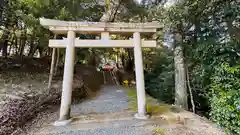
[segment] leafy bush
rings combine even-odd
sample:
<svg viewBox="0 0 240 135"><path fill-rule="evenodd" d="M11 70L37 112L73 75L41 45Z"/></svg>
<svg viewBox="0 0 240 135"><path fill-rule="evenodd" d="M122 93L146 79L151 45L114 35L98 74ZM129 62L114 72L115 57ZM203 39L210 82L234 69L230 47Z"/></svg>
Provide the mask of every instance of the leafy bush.
<svg viewBox="0 0 240 135"><path fill-rule="evenodd" d="M212 79L210 79L214 76L218 76L215 72L215 67L221 68L218 66L225 62L230 64L231 65L237 65L240 60L239 54L237 50L239 50L239 43L234 42L222 43L217 43L214 39L210 38L205 39L207 40L199 41L198 45L189 46L189 44L184 45L190 48L185 48L185 58L187 62L186 61L189 71L190 81L193 93L194 100L196 107L197 113L206 117L209 117L209 113L211 106L211 102L209 102L209 97L213 96L208 94L212 85ZM219 76L220 77L223 75Z"/></svg>
<svg viewBox="0 0 240 135"><path fill-rule="evenodd" d="M210 104L211 108L210 113L210 118L215 122L221 126L226 128L228 130L233 134L240 134L240 112L238 109L240 105L240 66L235 67L231 67L230 65L225 63L220 66L217 67L214 75L211 79L212 82L210 90L211 90L210 95Z"/></svg>
<svg viewBox="0 0 240 135"><path fill-rule="evenodd" d="M154 62L153 60L152 70L148 72L145 76L146 88L147 93L153 97L164 102L169 103L173 103L174 101L174 73L173 56L171 51L166 48L161 49L157 50L157 54L155 57Z"/></svg>

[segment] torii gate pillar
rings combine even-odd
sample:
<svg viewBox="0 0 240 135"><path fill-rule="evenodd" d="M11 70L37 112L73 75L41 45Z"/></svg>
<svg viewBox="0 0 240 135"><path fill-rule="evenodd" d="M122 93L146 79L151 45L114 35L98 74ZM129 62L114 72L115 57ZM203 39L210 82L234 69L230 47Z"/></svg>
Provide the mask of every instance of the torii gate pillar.
<svg viewBox="0 0 240 135"><path fill-rule="evenodd" d="M145 89L144 76L143 65L141 43L141 37L139 32L135 32L133 35L134 52L135 66L136 83L137 93L137 98L138 112L139 113L135 114L135 118L142 119L147 119L148 117L148 115L146 113L146 104Z"/></svg>
<svg viewBox="0 0 240 135"><path fill-rule="evenodd" d="M136 79L137 95L137 99L138 111L135 115L135 118L140 119L146 119L149 117L146 113L146 103L144 77L143 67L142 52L142 47L156 47L156 41L152 40L141 40L141 36L140 33L151 34L156 33L156 28L162 28L162 26L157 23L114 23L92 22L68 22L56 20L45 19L41 18L40 23L45 27L58 34L63 34L67 33L67 39L59 40L49 40L49 47L62 48L66 48L63 83L61 103L59 120L55 122L55 126L62 126L67 124L71 122L70 113L71 104L72 96L72 88L73 78L75 47L86 47L90 48L95 47L110 47L115 48L119 47L126 48L134 48L135 66ZM84 40L76 39L76 33L82 33L86 34L90 33L101 34L102 38L101 40ZM133 40L109 40L109 33L122 33L133 34Z"/></svg>
<svg viewBox="0 0 240 135"><path fill-rule="evenodd" d="M70 120L70 115L72 96L72 89L73 79L74 67L75 49L74 44L75 46L75 32L73 31L68 31L67 35L67 39L68 43L66 47L66 51L64 67L63 85L62 92L61 104L60 111L59 122L61 121ZM61 123L56 123L56 125L60 124Z"/></svg>

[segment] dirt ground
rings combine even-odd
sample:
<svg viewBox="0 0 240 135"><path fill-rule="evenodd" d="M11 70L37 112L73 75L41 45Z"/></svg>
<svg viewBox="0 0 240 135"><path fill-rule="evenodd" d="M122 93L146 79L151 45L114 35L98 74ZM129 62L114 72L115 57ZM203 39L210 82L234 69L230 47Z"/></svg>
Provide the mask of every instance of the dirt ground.
<svg viewBox="0 0 240 135"><path fill-rule="evenodd" d="M16 116L20 118L11 119L11 122L8 122L11 117L10 115L17 115L17 112L25 113L23 112L32 109L26 109L20 110L24 104L30 102L31 107L36 108L38 111L34 112L26 112L26 114L29 113L29 115L34 115L39 112L39 108L43 109L45 107L47 108L45 103L41 104L41 101L37 100L44 100L44 94L48 100L58 100L57 102L53 102L45 101L51 104L59 103L59 98L61 94L62 80L62 74L60 74L53 79L52 85L52 89L47 88L48 84L49 70L49 60L43 59L32 59L28 61L25 60L21 62L19 59L1 59L0 70L0 130L4 129L5 127L9 127L12 129L7 129L9 133L0 132L1 135L9 134L14 129L18 128L19 122L24 123L21 116ZM93 67L81 65L82 66L76 66L75 69L73 91L73 96L78 96L78 101L80 96L82 99L86 96L90 96L98 91L103 82L102 78L101 73L97 72L95 68ZM6 111L10 111L9 115L10 116L6 116ZM39 106L44 104L44 107L41 106L37 107L39 102ZM51 97L51 92L53 92L53 97ZM12 128L11 123L13 123L13 127ZM7 122L9 124L3 124ZM36 105L33 103L36 102Z"/></svg>
<svg viewBox="0 0 240 135"><path fill-rule="evenodd" d="M45 92L47 88L47 84L48 76L47 74L37 73L29 73L19 72L21 73L15 72L1 72L0 75L0 103L2 103L8 99L22 99L26 97L30 97L34 95L40 94ZM56 82L57 81L53 82L56 83Z"/></svg>

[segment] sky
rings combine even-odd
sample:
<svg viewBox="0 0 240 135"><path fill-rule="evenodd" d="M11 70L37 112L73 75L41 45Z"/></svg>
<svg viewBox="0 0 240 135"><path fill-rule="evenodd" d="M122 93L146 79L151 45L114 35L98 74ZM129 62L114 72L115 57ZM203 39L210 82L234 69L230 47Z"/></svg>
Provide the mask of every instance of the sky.
<svg viewBox="0 0 240 135"><path fill-rule="evenodd" d="M142 0L136 0L140 3Z"/></svg>
<svg viewBox="0 0 240 135"><path fill-rule="evenodd" d="M172 47L173 39L173 35L170 33L166 32L164 35L164 43L163 44L168 47ZM165 6L169 6L173 4L175 4L173 3L177 0L168 0ZM138 1L139 3L143 0L135 0Z"/></svg>

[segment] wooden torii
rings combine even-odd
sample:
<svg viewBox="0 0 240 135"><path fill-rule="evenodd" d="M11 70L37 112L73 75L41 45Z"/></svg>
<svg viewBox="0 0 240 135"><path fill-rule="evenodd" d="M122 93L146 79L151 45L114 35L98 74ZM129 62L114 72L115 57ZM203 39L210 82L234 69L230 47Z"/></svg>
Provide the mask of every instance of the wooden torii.
<svg viewBox="0 0 240 135"><path fill-rule="evenodd" d="M40 18L40 24L51 31L56 34L67 34L67 38L63 39L53 39L49 40L49 47L54 48L66 48L63 82L60 112L59 120L55 122L56 127L57 126L65 125L71 122L70 111L72 96L73 70L74 72L75 47L87 48L91 48L95 47L100 48L104 48L108 47L115 48L134 48L135 67L136 79L137 97L138 111L135 115L135 118L140 119L147 119L146 107L145 88L143 67L142 52L142 47L156 47L157 45L156 40L145 40L141 39L141 34L153 35L157 33L157 28L162 28L162 26L158 23L153 22L149 23L119 23L97 22L84 22L64 21ZM76 33L83 34L101 34L101 39L97 40L82 39L76 38ZM133 34L133 39L125 40L110 40L110 34Z"/></svg>

